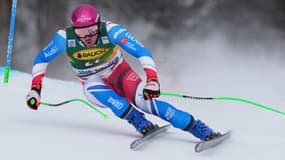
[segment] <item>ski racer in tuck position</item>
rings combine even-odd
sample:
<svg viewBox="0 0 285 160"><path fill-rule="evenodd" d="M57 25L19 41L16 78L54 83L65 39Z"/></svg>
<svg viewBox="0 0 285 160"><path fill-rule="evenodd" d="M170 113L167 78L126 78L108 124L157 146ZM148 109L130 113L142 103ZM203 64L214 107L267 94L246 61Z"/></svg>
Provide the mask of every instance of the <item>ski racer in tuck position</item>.
<svg viewBox="0 0 285 160"><path fill-rule="evenodd" d="M151 53L121 25L107 21L100 20L100 16L97 10L94 6L87 4L81 4L74 9L71 16L71 26L57 32L45 48L39 52L34 61L32 76L31 89L28 93L26 99L27 104L32 110L37 110L40 105L40 97L43 79L49 63L62 53L66 53L70 63L76 74L79 78L83 86L85 95L88 101L97 106L109 108L118 117L133 125L138 132L145 135L155 127L153 123L146 119L142 111L159 117L173 125L174 127L190 133L196 137L204 141L210 140L218 134L211 129L203 122L195 119L191 114L178 109L167 102L157 99L160 95L160 86L154 61ZM130 66L122 56L120 48L122 48L131 55L138 59L146 74L146 83L143 83L140 77ZM31 99L36 99L36 103L31 103Z"/></svg>

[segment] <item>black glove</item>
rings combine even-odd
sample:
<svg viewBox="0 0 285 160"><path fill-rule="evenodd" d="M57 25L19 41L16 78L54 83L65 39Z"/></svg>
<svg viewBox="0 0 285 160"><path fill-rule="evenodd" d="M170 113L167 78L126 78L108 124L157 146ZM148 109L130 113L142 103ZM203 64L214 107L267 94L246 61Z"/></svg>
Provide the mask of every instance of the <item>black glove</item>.
<svg viewBox="0 0 285 160"><path fill-rule="evenodd" d="M40 99L41 85L36 85L38 86L32 85L32 88L28 93L26 97L26 102L28 107L34 110L37 110L40 105Z"/></svg>
<svg viewBox="0 0 285 160"><path fill-rule="evenodd" d="M149 100L153 98L158 98L160 95L160 85L158 81L153 81L155 80L151 81L147 82L147 83L144 88L143 91L143 95L145 100Z"/></svg>

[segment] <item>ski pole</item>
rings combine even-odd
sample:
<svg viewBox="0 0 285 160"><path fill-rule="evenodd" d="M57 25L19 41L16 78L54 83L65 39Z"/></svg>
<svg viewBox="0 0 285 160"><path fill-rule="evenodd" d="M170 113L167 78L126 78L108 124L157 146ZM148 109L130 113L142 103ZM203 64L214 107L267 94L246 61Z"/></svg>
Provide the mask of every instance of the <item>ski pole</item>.
<svg viewBox="0 0 285 160"><path fill-rule="evenodd" d="M101 115L104 117L102 118L108 119L109 117L109 116L96 108L91 104L88 102L82 99L76 98L74 99L70 99L59 103L53 104L45 102L41 102L42 105L53 107L61 106L62 105L73 102L80 102L84 104Z"/></svg>
<svg viewBox="0 0 285 160"><path fill-rule="evenodd" d="M161 95L167 96L171 96L176 97L189 99L202 100L223 100L232 101L236 101L249 104L263 109L277 113L283 115L285 115L285 112L275 109L274 108L263 105L256 102L245 99L234 97L198 97L186 95L181 94L177 93L161 92Z"/></svg>
<svg viewBox="0 0 285 160"><path fill-rule="evenodd" d="M6 59L6 65L4 69L4 74L3 83L6 83L7 84L9 80L9 75L11 63L11 59L13 43L13 39L15 24L16 12L17 4L17 0L13 0L12 5L11 16L10 21L10 25L9 34L8 43Z"/></svg>

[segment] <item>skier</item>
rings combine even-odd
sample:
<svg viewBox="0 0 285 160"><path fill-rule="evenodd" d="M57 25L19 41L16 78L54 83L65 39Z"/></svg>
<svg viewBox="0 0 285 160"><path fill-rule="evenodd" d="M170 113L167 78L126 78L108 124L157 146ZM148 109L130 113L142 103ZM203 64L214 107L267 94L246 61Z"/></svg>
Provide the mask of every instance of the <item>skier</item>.
<svg viewBox="0 0 285 160"><path fill-rule="evenodd" d="M172 105L164 101L156 99L160 96L160 86L154 61L151 53L121 25L108 21L101 20L98 11L94 6L87 4L82 4L75 8L71 16L71 26L57 32L45 48L39 52L34 61L32 73L32 78L31 89L27 95L26 100L28 106L33 110L37 110L40 105L42 82L47 69L48 63L55 59L59 54L66 53L70 63L76 74L79 78L83 86L86 98L93 104L97 106L110 108L115 115L120 118L127 121L136 128L139 133L145 135L151 130L155 128L154 124L145 118L144 112L155 115L167 121L177 128L183 130L192 134L203 141L207 141L220 134L215 132L200 120L196 120L191 114L178 109ZM121 47L131 55L138 59L146 74L146 83L143 83L141 79L138 75L130 66L122 56L120 49ZM36 103L32 103L31 99L36 100Z"/></svg>

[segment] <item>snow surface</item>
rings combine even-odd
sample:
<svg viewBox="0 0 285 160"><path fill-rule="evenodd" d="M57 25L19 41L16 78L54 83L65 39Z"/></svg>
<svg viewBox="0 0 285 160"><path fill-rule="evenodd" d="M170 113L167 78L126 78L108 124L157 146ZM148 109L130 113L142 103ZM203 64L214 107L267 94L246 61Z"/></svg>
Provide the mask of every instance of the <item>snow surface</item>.
<svg viewBox="0 0 285 160"><path fill-rule="evenodd" d="M279 160L283 159L283 151L285 147L285 129L284 125L285 117L275 113L237 102L213 101L194 101L170 97L160 97L174 104L179 108L191 113L197 118L201 119L215 129L224 132L229 129L233 129L233 134L231 138L216 148L200 153L194 153L194 145L198 140L188 133L172 128L165 134L140 150L136 151L129 150L129 144L140 135L126 122L117 118L107 109L98 108L109 115L110 119L104 119L98 114L83 104L75 102L54 108L42 106L36 112L25 106L25 96L30 87L31 75L12 70L9 85L0 84L0 96L1 102L0 123L1 127L0 138L0 160L17 160L21 159L36 160L55 160L59 159L74 160L102 159L107 160L121 159L138 160L154 159L169 160L177 159L182 160L190 159L209 160L235 160L248 159L269 160L267 159ZM260 67L250 67L240 64L239 69L219 68L219 72L215 72L215 68L206 74L202 74L194 70L198 74L185 77L192 83L186 84L186 80L181 80L181 85L176 85L172 81L162 80L162 90L166 89L196 96L232 96L246 98L285 111L284 92L284 78L277 66L265 66L261 72ZM69 82L45 78L42 94L42 101L54 103L73 98L83 98L81 84L74 82ZM147 116L160 125L167 123L153 116ZM1 78L4 72L0 70ZM162 74L161 78L167 76ZM208 64L210 69L212 64Z"/></svg>

